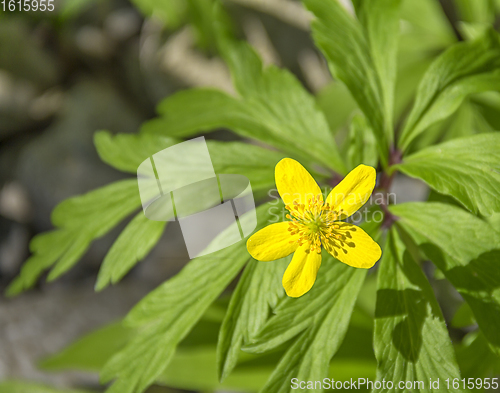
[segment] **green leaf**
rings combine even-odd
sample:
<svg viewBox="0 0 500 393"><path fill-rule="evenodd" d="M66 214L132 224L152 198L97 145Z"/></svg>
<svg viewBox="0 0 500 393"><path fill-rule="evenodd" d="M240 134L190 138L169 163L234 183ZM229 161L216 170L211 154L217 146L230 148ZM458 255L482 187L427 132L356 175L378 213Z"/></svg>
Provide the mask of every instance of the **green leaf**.
<svg viewBox="0 0 500 393"><path fill-rule="evenodd" d="M58 371L71 369L75 370L95 372L101 369L109 358L123 347L136 334L133 329L125 327L122 323L118 322L103 327L80 338L75 342L56 354L44 359L39 365L43 370L52 371Z"/></svg>
<svg viewBox="0 0 500 393"><path fill-rule="evenodd" d="M492 24L495 19L496 13L494 0L478 0L474 1L462 0L456 0L456 4L457 4L460 15L460 19L467 22L478 23Z"/></svg>
<svg viewBox="0 0 500 393"><path fill-rule="evenodd" d="M337 135L341 127L346 126L350 120L353 112L357 109L357 105L346 86L344 84L337 81L333 81L317 93L316 100L320 108L323 112L329 125L331 131L336 135ZM331 110L335 107L335 111Z"/></svg>
<svg viewBox="0 0 500 393"><path fill-rule="evenodd" d="M494 30L488 30L485 35L473 41L457 43L444 52L441 56L434 61L425 74L419 86L415 103L399 140L399 146L403 149L407 149L416 136L420 134L430 126L438 121L446 118L456 111L467 95L475 93L500 89L500 43L498 35Z"/></svg>
<svg viewBox="0 0 500 393"><path fill-rule="evenodd" d="M392 141L393 132L392 127L395 67L395 63L399 25L398 11L399 5L399 0L387 0L374 2L369 1L366 7L359 2L358 10L360 14L361 24L347 12L345 8L336 0L304 0L304 4L317 18L312 24L313 36L317 46L321 49L328 61L332 74L346 85L368 120L379 141L380 157L386 165L389 145Z"/></svg>
<svg viewBox="0 0 500 393"><path fill-rule="evenodd" d="M245 242L241 241L214 254L194 259L176 276L159 287L143 299L128 315L125 322L132 327L139 328L137 335L129 342L125 348L110 359L101 373L101 379L106 382L116 378L115 382L108 388L108 393L136 393L141 392L155 381L166 369L173 356L177 346L186 336L210 305L231 281L250 258L245 246ZM265 204L256 209L259 227L266 225L269 218L269 205ZM225 240L227 231L223 231L209 246L216 250L218 242ZM245 215L240 220L246 220ZM228 230L234 230L231 226Z"/></svg>
<svg viewBox="0 0 500 393"><path fill-rule="evenodd" d="M98 276L96 286L96 291L99 291L107 287L110 283L114 284L121 280L126 273L136 264L144 258L158 242L166 226L166 222L149 220L141 210L121 233L107 254L101 266Z"/></svg>
<svg viewBox="0 0 500 393"><path fill-rule="evenodd" d="M249 262L233 294L223 323L220 331L217 349L217 359L218 373L221 380L227 378L236 365L239 357L241 348L244 342L248 342L262 327L268 318L270 308L274 310L278 301L284 294L281 278L290 258L285 258L284 260L267 263L256 261Z"/></svg>
<svg viewBox="0 0 500 393"><path fill-rule="evenodd" d="M457 39L450 23L444 12L440 3L433 0L406 0L402 2L401 11L402 24L404 24L401 34L400 50L406 55L412 52L420 52L426 56L440 51L456 42Z"/></svg>
<svg viewBox="0 0 500 393"><path fill-rule="evenodd" d="M136 174L139 166L146 159L159 151L169 147L180 142L179 140L161 135L151 135L143 133L135 134L118 134L114 135L107 131L99 131L94 134L94 143L101 160L107 164L119 170L130 173Z"/></svg>
<svg viewBox="0 0 500 393"><path fill-rule="evenodd" d="M271 372L274 366L273 362L275 359L268 356L269 360L262 356L256 359L256 361L243 363L239 366L220 384L217 378L216 363L216 344L210 346L198 347L191 350L179 350L167 369L159 378L158 382L165 385L181 389L201 391L224 391L247 392L251 393L257 391L261 388Z"/></svg>
<svg viewBox="0 0 500 393"><path fill-rule="evenodd" d="M291 73L273 66L263 68L262 63L253 50L245 43L235 43L228 41L224 44L225 57L233 72L233 78L239 91L240 97L232 97L217 90L205 89L195 89L180 92L166 99L157 108L163 119L154 124L143 129L146 132L159 133L170 136L186 136L205 131L209 131L219 128L228 128L244 137L257 139L304 160L318 161L342 174L346 172L345 166L341 159L334 139L324 115L317 106L314 99Z"/></svg>
<svg viewBox="0 0 500 393"><path fill-rule="evenodd" d="M468 304L464 302L461 305L455 313L451 322L451 326L458 328L462 328L469 327L475 325L475 321L473 313Z"/></svg>
<svg viewBox="0 0 500 393"><path fill-rule="evenodd" d="M366 119L363 115L357 114L352 120L349 135L349 144L347 153L348 155L348 161L351 169L353 169L360 164L363 164L375 167L377 166L378 159L377 152L377 142L373 133L370 127L367 123Z"/></svg>
<svg viewBox="0 0 500 393"><path fill-rule="evenodd" d="M400 218L398 222L412 237L430 260L436 265L469 305L480 328L490 343L500 349L500 337L497 333L500 329L500 272L498 268L500 236L488 223L457 207L439 203L405 203L405 204L390 206L390 211Z"/></svg>
<svg viewBox="0 0 500 393"><path fill-rule="evenodd" d="M78 232L91 234L95 237L100 237L106 233L134 211L141 205L137 183L137 179L129 179L116 182L82 195L70 198L60 203L53 211L51 216L52 222L56 227L71 229L78 229Z"/></svg>
<svg viewBox="0 0 500 393"><path fill-rule="evenodd" d="M19 294L25 290L34 286L39 277L44 271L52 266L65 252L70 246L76 235L72 232L65 230L56 230L44 233L35 236L30 243L30 249L33 255L28 258L23 265L20 273L9 286L6 292L7 296L14 296Z"/></svg>
<svg viewBox="0 0 500 393"><path fill-rule="evenodd" d="M500 150L500 132L482 134L456 139L424 149L405 158L403 163L394 167L409 176L423 180L439 193L452 196L475 214L480 213L485 216L490 215L495 212L500 212L500 160L498 154Z"/></svg>
<svg viewBox="0 0 500 393"><path fill-rule="evenodd" d="M500 357L493 352L488 344L488 342L480 331L476 331L468 334L463 340L462 344L457 350L457 358L464 378L489 378L500 374Z"/></svg>
<svg viewBox="0 0 500 393"><path fill-rule="evenodd" d="M154 16L158 18L170 28L174 29L180 26L184 19L187 8L187 2L184 0L172 0L159 2L154 0L132 0L132 2L146 17Z"/></svg>
<svg viewBox="0 0 500 393"><path fill-rule="evenodd" d="M42 384L26 381L8 380L6 381L0 382L0 393L91 393L90 391L86 391L73 389L62 389L50 387Z"/></svg>
<svg viewBox="0 0 500 393"><path fill-rule="evenodd" d="M34 237L30 244L30 248L33 255L24 263L19 276L7 287L7 295L14 296L32 287L43 272L54 265L48 277L49 281L54 280L73 266L86 251L93 240L104 235L140 206L137 184L136 180L123 180L90 192L86 194L68 199L59 204L52 213L52 222L58 229Z"/></svg>
<svg viewBox="0 0 500 393"><path fill-rule="evenodd" d="M188 335L180 344L171 362L164 373L158 377L156 383L181 389L206 391L220 389L239 391L256 391L262 386L272 370L275 361L274 356L257 356L244 354L245 358L223 384L218 383L216 368L216 349L217 337L220 326L220 321L211 321L207 312ZM79 370L90 372L100 371L110 357L123 348L136 334L135 330L127 327L120 323L115 323L101 328L83 337L60 352L44 360L40 366L43 370L50 371ZM195 373L197 378L192 378Z"/></svg>
<svg viewBox="0 0 500 393"><path fill-rule="evenodd" d="M246 176L250 181L253 190L268 189L274 185L274 175L272 168L285 156L281 153L247 143L237 142L224 142L210 140L206 141L214 169L217 174L238 174ZM156 134L152 134L143 132L136 135L123 134L112 135L108 132L102 131L95 134L95 145L102 160L117 169L135 174L140 164L150 156L181 141ZM178 159L167 165L179 165Z"/></svg>
<svg viewBox="0 0 500 393"><path fill-rule="evenodd" d="M392 119L394 115L394 98L397 68L396 62L399 38L400 22L400 12L401 0L355 0L356 12L357 16L365 30L365 35L370 46L371 56L381 84L384 107L384 116L386 123L386 130L389 143L391 143L393 135L392 130L393 128Z"/></svg>
<svg viewBox="0 0 500 393"><path fill-rule="evenodd" d="M406 247L396 230L393 226L388 235L382 259L379 266L378 279L377 301L375 319L374 348L378 363L377 381L393 381L393 388L374 389L373 392L401 392L397 384L401 381L420 381L425 385L413 388L413 392L433 392L442 391L442 387L437 389L429 388L429 379L435 381L439 378L443 384L445 379L461 378L444 319L431 287L425 276ZM462 392L462 389L450 389L454 392Z"/></svg>
<svg viewBox="0 0 500 393"><path fill-rule="evenodd" d="M366 270L353 268L339 262L324 251L322 266L319 271L315 285L307 294L298 299L286 298L278 306L275 310L275 316L271 317L262 330L249 345L245 346L244 350L256 353L274 350L295 336L299 335L287 350L261 392L270 392L274 393L291 392L290 382L291 378L308 381L321 380L328 375L328 370L330 361L341 345L346 333L357 296L366 275Z"/></svg>

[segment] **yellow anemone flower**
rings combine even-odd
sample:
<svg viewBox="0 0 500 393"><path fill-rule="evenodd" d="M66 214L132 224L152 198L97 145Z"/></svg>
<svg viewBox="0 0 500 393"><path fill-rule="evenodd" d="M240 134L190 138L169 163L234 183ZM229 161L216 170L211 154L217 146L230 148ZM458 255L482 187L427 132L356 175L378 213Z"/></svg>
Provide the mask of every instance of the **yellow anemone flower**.
<svg viewBox="0 0 500 393"><path fill-rule="evenodd" d="M305 168L293 159L285 158L278 163L275 170L275 178L277 189L289 213L286 216L289 221L272 224L255 233L247 240L247 248L252 257L260 261L273 261L295 253L283 276L282 283L287 295L291 297L300 297L309 291L314 283L321 264L321 251L322 247L338 260L352 267L369 269L381 258L381 250L378 244L362 229L350 223L341 221L354 213L366 203L374 188L376 180L376 171L372 167L360 165L351 171L330 193L325 201L317 183Z"/></svg>

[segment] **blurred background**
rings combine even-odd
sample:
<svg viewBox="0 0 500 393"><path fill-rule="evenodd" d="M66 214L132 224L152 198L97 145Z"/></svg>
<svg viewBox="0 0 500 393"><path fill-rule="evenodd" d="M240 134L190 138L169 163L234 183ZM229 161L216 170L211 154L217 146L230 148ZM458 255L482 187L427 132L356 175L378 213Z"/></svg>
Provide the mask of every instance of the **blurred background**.
<svg viewBox="0 0 500 393"><path fill-rule="evenodd" d="M203 7L211 7L210 1L177 0L91 0L56 0L54 12L0 12L0 291L12 280L29 254L28 243L34 235L51 229L50 212L60 201L126 177L100 161L93 145L93 133L98 130L130 133L137 132L143 122L155 116L155 105L178 90L196 86L210 86L232 92L229 72L217 55ZM42 280L35 289L13 299L0 298L0 380L12 378L34 380L56 386L78 386L98 388L97 375L75 372L49 373L40 371L36 366L39 360L60 350L80 336L121 317L143 296L182 268L188 259L178 226L170 225L155 250L118 285L98 294L94 293L94 283L100 263L125 222L105 237L95 242L77 266L56 282L48 284ZM345 140L349 122L357 107L345 88L332 80L308 33L310 17L298 2L291 0L225 0L224 4L235 30L255 47L266 63L273 63L290 69L318 99L340 144ZM487 24L498 23L495 11L478 9L475 0L408 0L403 7L403 12L397 107L399 116L406 112L419 79L431 61L450 44L473 35ZM468 100L453 119L443 127L457 126L465 112L473 110L473 122L479 126L499 129L499 97L490 95ZM427 199L428 190L419 183L401 179L396 184L399 201ZM437 288L439 300L446 304L445 316L450 319L461 301L446 283ZM237 139L229 130L218 130L209 137L224 140ZM153 387L150 392L172 392L181 390Z"/></svg>

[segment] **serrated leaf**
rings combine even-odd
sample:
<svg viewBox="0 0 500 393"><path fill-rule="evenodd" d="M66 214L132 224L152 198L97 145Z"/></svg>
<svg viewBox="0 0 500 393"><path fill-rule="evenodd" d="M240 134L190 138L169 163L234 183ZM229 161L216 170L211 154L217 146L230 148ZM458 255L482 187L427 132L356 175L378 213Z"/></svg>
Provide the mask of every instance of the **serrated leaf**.
<svg viewBox="0 0 500 393"><path fill-rule="evenodd" d="M126 273L136 264L144 258L158 242L166 226L166 222L149 220L143 212L139 212L121 233L107 254L100 268L95 288L98 292L110 284L114 284L121 280Z"/></svg>
<svg viewBox="0 0 500 393"><path fill-rule="evenodd" d="M290 258L283 260L266 263L253 260L248 263L231 298L227 312L220 330L217 348L217 362L218 374L222 382L231 373L237 363L242 345L257 333L265 323L269 315L270 308L274 308L279 300L284 294L281 278Z"/></svg>
<svg viewBox="0 0 500 393"><path fill-rule="evenodd" d="M304 4L317 18L312 24L313 35L316 45L321 49L328 61L332 74L346 85L368 120L379 142L379 151L382 162L387 163L386 159L393 134L392 127L395 68L395 63L399 25L398 11L399 5L399 0L369 1L366 7L357 1L361 24L347 12L345 8L336 0L303 0Z"/></svg>
<svg viewBox="0 0 500 393"><path fill-rule="evenodd" d="M452 46L433 62L422 79L417 92L416 101L401 135L398 145L405 150L415 138L430 126L438 121L446 118L458 109L466 96L475 93L500 89L500 44L498 33L492 30L488 30L485 35L473 41L458 43Z"/></svg>
<svg viewBox="0 0 500 393"><path fill-rule="evenodd" d="M239 91L239 97L232 97L217 90L205 89L195 89L180 92L166 99L157 108L163 119L143 128L144 132L158 132L170 136L187 136L196 132L211 131L217 128L228 128L244 137L257 139L306 161L318 161L342 174L346 171L334 139L324 115L317 106L314 99L291 73L273 66L263 68L262 63L253 50L245 43L237 43L227 40L222 45L224 55L233 73L233 78Z"/></svg>
<svg viewBox="0 0 500 393"><path fill-rule="evenodd" d="M72 229L78 228L80 232L92 233L96 237L102 236L141 205L136 179L128 179L113 183L89 192L85 194L67 199L56 206L52 213L51 218L53 224L57 227Z"/></svg>
<svg viewBox="0 0 500 393"><path fill-rule="evenodd" d="M430 260L436 265L469 305L480 328L490 343L500 349L500 337L498 333L500 326L500 277L498 266L498 261L500 257L500 235L492 228L490 224L457 207L440 203L406 203L398 205L390 206L390 211L400 218L398 222L412 237Z"/></svg>
<svg viewBox="0 0 500 393"><path fill-rule="evenodd" d="M282 153L247 143L239 142L225 142L209 140L206 141L214 170L218 174L238 174L246 176L249 180L254 190L264 189L270 187L274 184L274 175L271 169L284 157ZM135 174L140 164L150 156L181 141L154 133L143 132L138 134L122 134L112 135L106 131L100 131L95 134L94 140L98 153L103 161L119 170ZM173 159L171 163L165 157L163 161L164 165L180 165L181 160ZM183 154L188 154L190 147L188 146L183 150Z"/></svg>
<svg viewBox="0 0 500 393"><path fill-rule="evenodd" d="M19 275L7 288L7 295L13 296L18 294L34 285L41 274L52 266L54 266L48 277L49 281L54 280L73 266L86 251L93 240L104 235L140 206L136 180L123 180L90 192L86 194L68 199L60 203L54 210L52 214L52 222L58 229L34 237L30 244L30 248L33 254L24 264Z"/></svg>
<svg viewBox="0 0 500 393"><path fill-rule="evenodd" d="M424 149L405 158L403 162L394 167L409 176L423 180L439 193L449 195L461 202L464 206L475 214L480 213L487 216L500 211L500 158L497 154L500 150L500 133L495 132L475 135L456 139Z"/></svg>
<svg viewBox="0 0 500 393"><path fill-rule="evenodd" d="M67 230L54 230L54 231L43 233L35 236L30 243L30 249L33 255L28 258L22 266L20 274L9 285L6 292L7 296L15 296L34 285L39 277L44 271L52 266L65 252L71 244L76 235L72 232Z"/></svg>
<svg viewBox="0 0 500 393"><path fill-rule="evenodd" d="M6 381L0 382L0 393L92 393L88 390L70 389L63 389L51 387L40 383L16 380L8 380Z"/></svg>
<svg viewBox="0 0 500 393"><path fill-rule="evenodd" d="M373 392L399 392L398 382L403 381L421 381L424 386L414 386L413 392L433 392L442 391L441 387L436 390L429 386L429 379L433 381L460 378L460 374L456 361L454 352L441 311L428 281L408 250L393 226L388 235L378 274L377 302L375 316L374 348L378 363L377 381L392 381L393 388L374 389ZM449 389L453 392L462 392L462 389Z"/></svg>
<svg viewBox="0 0 500 393"><path fill-rule="evenodd" d="M118 134L114 135L107 131L99 131L94 134L94 144L101 160L107 164L119 170L130 173L136 173L139 166L144 160L161 150L180 142L179 140L169 137L161 135L150 135L142 133L134 134Z"/></svg>
<svg viewBox="0 0 500 393"><path fill-rule="evenodd" d="M128 315L125 321L130 326L140 328L139 332L125 348L110 359L101 373L101 380L106 381L116 379L107 391L109 393L139 393L154 382L165 370L172 359L177 345L187 335L209 306L220 294L250 258L245 247L245 242L239 242L214 254L193 259L179 274L156 289L143 299ZM266 225L269 218L268 205L262 205L257 209L258 227ZM217 242L224 241L227 231L223 231L209 246L217 248ZM240 220L246 220L245 215ZM234 230L231 226L228 230Z"/></svg>
<svg viewBox="0 0 500 393"><path fill-rule="evenodd" d="M323 261L314 288L299 299L285 298L275 310L275 316L271 317L262 330L244 349L256 353L273 350L294 337L298 336L282 358L261 392L270 392L274 393L291 392L290 380L295 377L300 380L309 381L321 380L328 375L328 366L333 356L339 348L345 336L356 298L366 275L366 270L353 268L338 262L328 254L324 252ZM310 392L318 390L303 390Z"/></svg>

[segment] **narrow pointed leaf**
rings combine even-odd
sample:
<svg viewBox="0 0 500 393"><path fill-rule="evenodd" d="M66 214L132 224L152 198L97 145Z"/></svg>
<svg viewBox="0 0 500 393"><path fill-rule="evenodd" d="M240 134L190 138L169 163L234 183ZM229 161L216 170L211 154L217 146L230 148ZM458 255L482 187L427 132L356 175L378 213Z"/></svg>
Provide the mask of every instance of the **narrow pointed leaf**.
<svg viewBox="0 0 500 393"><path fill-rule="evenodd" d="M101 373L101 380L107 382L116 379L108 389L107 393L139 393L155 382L168 366L180 341L185 338L210 305L221 293L250 258L245 246L245 242L241 241L216 253L193 259L178 275L164 283L139 302L126 317L125 321L128 326L139 328L139 333L128 343L124 349L113 356L107 363ZM266 226L269 219L268 204L257 209L258 227ZM212 243L209 247L217 247L217 242L225 240L226 233L224 230ZM246 220L245 215L240 220Z"/></svg>
<svg viewBox="0 0 500 393"><path fill-rule="evenodd" d="M327 59L332 74L346 85L369 121L372 128L379 141L379 153L383 162L387 164L388 147L392 141L393 133L392 125L394 92L394 73L399 25L398 11L400 2L396 0L368 1L366 5L362 2L357 2L357 9L361 23L353 16L336 0L303 0L304 4L317 18L312 24L313 35L316 45L320 48Z"/></svg>
<svg viewBox="0 0 500 393"><path fill-rule="evenodd" d="M262 327L268 318L270 309L275 307L278 301L284 294L281 278L290 258L272 262L250 261L247 266L233 294L220 331L217 349L218 375L222 381L231 373L237 363L242 345L254 336Z"/></svg>
<svg viewBox="0 0 500 393"><path fill-rule="evenodd" d="M290 298L285 298L275 311L276 316L271 317L262 330L249 345L245 346L245 350L254 353L259 353L273 350L295 337L294 342L290 345L261 392L280 393L293 391L290 382L292 378L307 381L321 380L328 376L328 369L330 361L340 346L345 336L357 295L365 278L366 270L353 268L339 262L324 252L324 258L314 287L305 295L298 299ZM322 390L303 390L310 392L318 392Z"/></svg>
<svg viewBox="0 0 500 393"><path fill-rule="evenodd" d="M398 143L402 149L406 149L413 140L430 126L438 121L446 118L458 109L464 98L473 93L496 90L500 89L500 40L497 32L489 29L484 35L473 41L461 42L452 46L433 62L424 76L419 86L415 103Z"/></svg>
<svg viewBox="0 0 500 393"><path fill-rule="evenodd" d="M101 266L98 276L95 290L99 291L107 287L110 283L114 284L121 280L126 273L136 264L144 258L158 242L165 228L166 222L149 220L141 210L132 220L121 233L107 254Z"/></svg>
<svg viewBox="0 0 500 393"><path fill-rule="evenodd" d="M374 339L374 348L378 363L377 381L392 381L393 387L374 389L373 392L400 392L399 381L417 381L423 384L414 386L412 392L443 392L442 386L436 389L429 385L429 380L436 381L440 379L442 385L446 379L460 378L460 374L456 361L454 352L444 319L431 287L425 276L402 241L396 229L392 227L387 238L382 260L379 267ZM462 389L450 389L449 392L462 392Z"/></svg>
<svg viewBox="0 0 500 393"><path fill-rule="evenodd" d="M428 257L442 272L469 305L480 328L492 346L500 349L500 337L498 333L500 329L500 271L497 266L500 258L500 236L491 225L458 207L440 203L406 203L398 205L391 206L389 210L400 218L398 222L411 236Z"/></svg>

